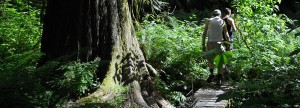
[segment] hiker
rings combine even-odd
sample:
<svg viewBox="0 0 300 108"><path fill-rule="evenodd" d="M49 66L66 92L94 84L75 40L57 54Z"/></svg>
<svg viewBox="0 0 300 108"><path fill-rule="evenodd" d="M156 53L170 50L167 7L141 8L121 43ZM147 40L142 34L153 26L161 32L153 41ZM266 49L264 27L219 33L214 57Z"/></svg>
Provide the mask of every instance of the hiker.
<svg viewBox="0 0 300 108"><path fill-rule="evenodd" d="M225 40L227 38L223 37L224 40L227 41L231 42L230 43L226 43L224 44L226 48L226 51L231 51L233 48L233 41L234 39L233 32L237 31L236 30L236 28L234 20L230 17L231 13L231 9L229 8L225 8L223 14L224 12L223 19L225 21L227 30L230 38L229 40Z"/></svg>
<svg viewBox="0 0 300 108"><path fill-rule="evenodd" d="M225 8L223 11L224 15L223 16L223 20L225 21L227 30L230 38L231 39L227 40L225 39L227 38L223 37L223 40L228 42L229 43L224 43L225 47L226 47L226 51L230 51L233 50L233 43L234 39L233 32L235 32L237 30L235 24L234 20L231 17L231 9L229 8ZM229 70L227 66L224 66L223 70L224 69L223 77L224 75L226 80L227 79L228 79L229 76L228 75L230 70ZM223 36L225 36L224 34Z"/></svg>
<svg viewBox="0 0 300 108"><path fill-rule="evenodd" d="M223 52L221 47L225 47L222 45L223 37L223 32L225 35L225 37L228 41L229 39L229 34L228 34L225 22L221 17L221 11L218 9L217 9L213 11L213 16L205 22L205 29L203 33L202 40L202 51L205 52L206 50L205 42L206 38L206 34L208 34L207 51L209 51L215 49L219 49L212 54L210 54L207 56L206 57L208 61L209 68L210 74L207 80L208 84L209 83L214 79L214 75L213 70L214 72L214 66L213 59L216 55L221 53ZM222 74L222 69L218 69L217 81L216 83L217 85L221 85L222 81L221 82Z"/></svg>

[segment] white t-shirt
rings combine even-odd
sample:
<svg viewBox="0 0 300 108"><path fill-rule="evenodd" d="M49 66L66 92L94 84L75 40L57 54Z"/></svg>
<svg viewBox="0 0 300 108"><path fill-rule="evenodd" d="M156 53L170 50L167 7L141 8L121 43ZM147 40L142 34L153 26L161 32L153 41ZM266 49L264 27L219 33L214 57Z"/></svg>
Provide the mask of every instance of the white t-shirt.
<svg viewBox="0 0 300 108"><path fill-rule="evenodd" d="M223 39L223 28L225 25L224 21L222 21L224 20L218 17L213 17L215 18L211 18L209 19L208 32L208 42L221 42Z"/></svg>

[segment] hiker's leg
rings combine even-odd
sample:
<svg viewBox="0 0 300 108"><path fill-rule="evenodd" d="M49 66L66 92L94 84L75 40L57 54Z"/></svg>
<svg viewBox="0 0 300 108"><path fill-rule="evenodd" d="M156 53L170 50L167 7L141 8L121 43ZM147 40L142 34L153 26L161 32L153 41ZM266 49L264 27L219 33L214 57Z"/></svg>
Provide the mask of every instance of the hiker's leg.
<svg viewBox="0 0 300 108"><path fill-rule="evenodd" d="M233 50L234 44L233 46L234 36L231 36L230 41L230 51Z"/></svg>
<svg viewBox="0 0 300 108"><path fill-rule="evenodd" d="M223 75L223 69L225 66L225 65L221 67L218 67L218 72L216 85L220 85L218 86L222 85Z"/></svg>
<svg viewBox="0 0 300 108"><path fill-rule="evenodd" d="M229 73L229 70L227 64L223 66L225 67L221 68L223 69L223 73L224 75Z"/></svg>
<svg viewBox="0 0 300 108"><path fill-rule="evenodd" d="M223 74L223 70L225 67L225 65L221 66L223 67L218 67L218 74Z"/></svg>
<svg viewBox="0 0 300 108"><path fill-rule="evenodd" d="M212 83L211 82L214 78L214 72L213 74L214 69L214 65L212 61L213 60L209 60L208 58L208 62L210 74L207 80L208 83Z"/></svg>
<svg viewBox="0 0 300 108"><path fill-rule="evenodd" d="M207 56L208 64L210 71L211 74L213 74L214 65L213 60L213 58L217 55L214 53L212 53ZM207 50L209 51L214 49L218 47L218 44L215 42L208 42L207 45Z"/></svg>
<svg viewBox="0 0 300 108"><path fill-rule="evenodd" d="M214 79L214 73L213 75L214 70L214 66L215 67L213 62L213 58L217 55L216 54L215 52L207 56L208 63L210 74L207 80L208 84L209 83ZM219 48L220 46L221 45L216 42L208 42L207 45L208 52L210 50L214 50L215 48Z"/></svg>
<svg viewBox="0 0 300 108"><path fill-rule="evenodd" d="M213 76L214 65L212 60L208 60L209 70L211 75L212 74Z"/></svg>

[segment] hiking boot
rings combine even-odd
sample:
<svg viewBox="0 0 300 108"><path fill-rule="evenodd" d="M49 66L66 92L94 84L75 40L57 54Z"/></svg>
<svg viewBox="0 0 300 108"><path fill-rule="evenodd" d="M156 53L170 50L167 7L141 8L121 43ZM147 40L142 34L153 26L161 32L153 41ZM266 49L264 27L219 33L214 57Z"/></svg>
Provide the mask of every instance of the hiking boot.
<svg viewBox="0 0 300 108"><path fill-rule="evenodd" d="M211 83L215 76L212 74L210 74L207 80L206 79L207 83Z"/></svg>
<svg viewBox="0 0 300 108"><path fill-rule="evenodd" d="M223 79L222 74L218 74L217 77L216 85L219 86L223 85L222 84L222 77Z"/></svg>

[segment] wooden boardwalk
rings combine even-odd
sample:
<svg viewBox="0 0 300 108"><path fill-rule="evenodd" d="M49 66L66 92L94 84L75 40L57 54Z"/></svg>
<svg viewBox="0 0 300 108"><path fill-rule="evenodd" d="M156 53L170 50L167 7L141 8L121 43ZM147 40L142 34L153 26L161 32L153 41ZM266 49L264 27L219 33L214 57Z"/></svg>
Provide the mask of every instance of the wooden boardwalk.
<svg viewBox="0 0 300 108"><path fill-rule="evenodd" d="M222 87L218 89L210 88L199 89L194 95L193 98L193 102L191 108L227 108L228 102L227 100L223 100L219 102L216 102L217 98L218 98L217 96L224 93L224 91L225 91L230 87L226 86L222 86Z"/></svg>

